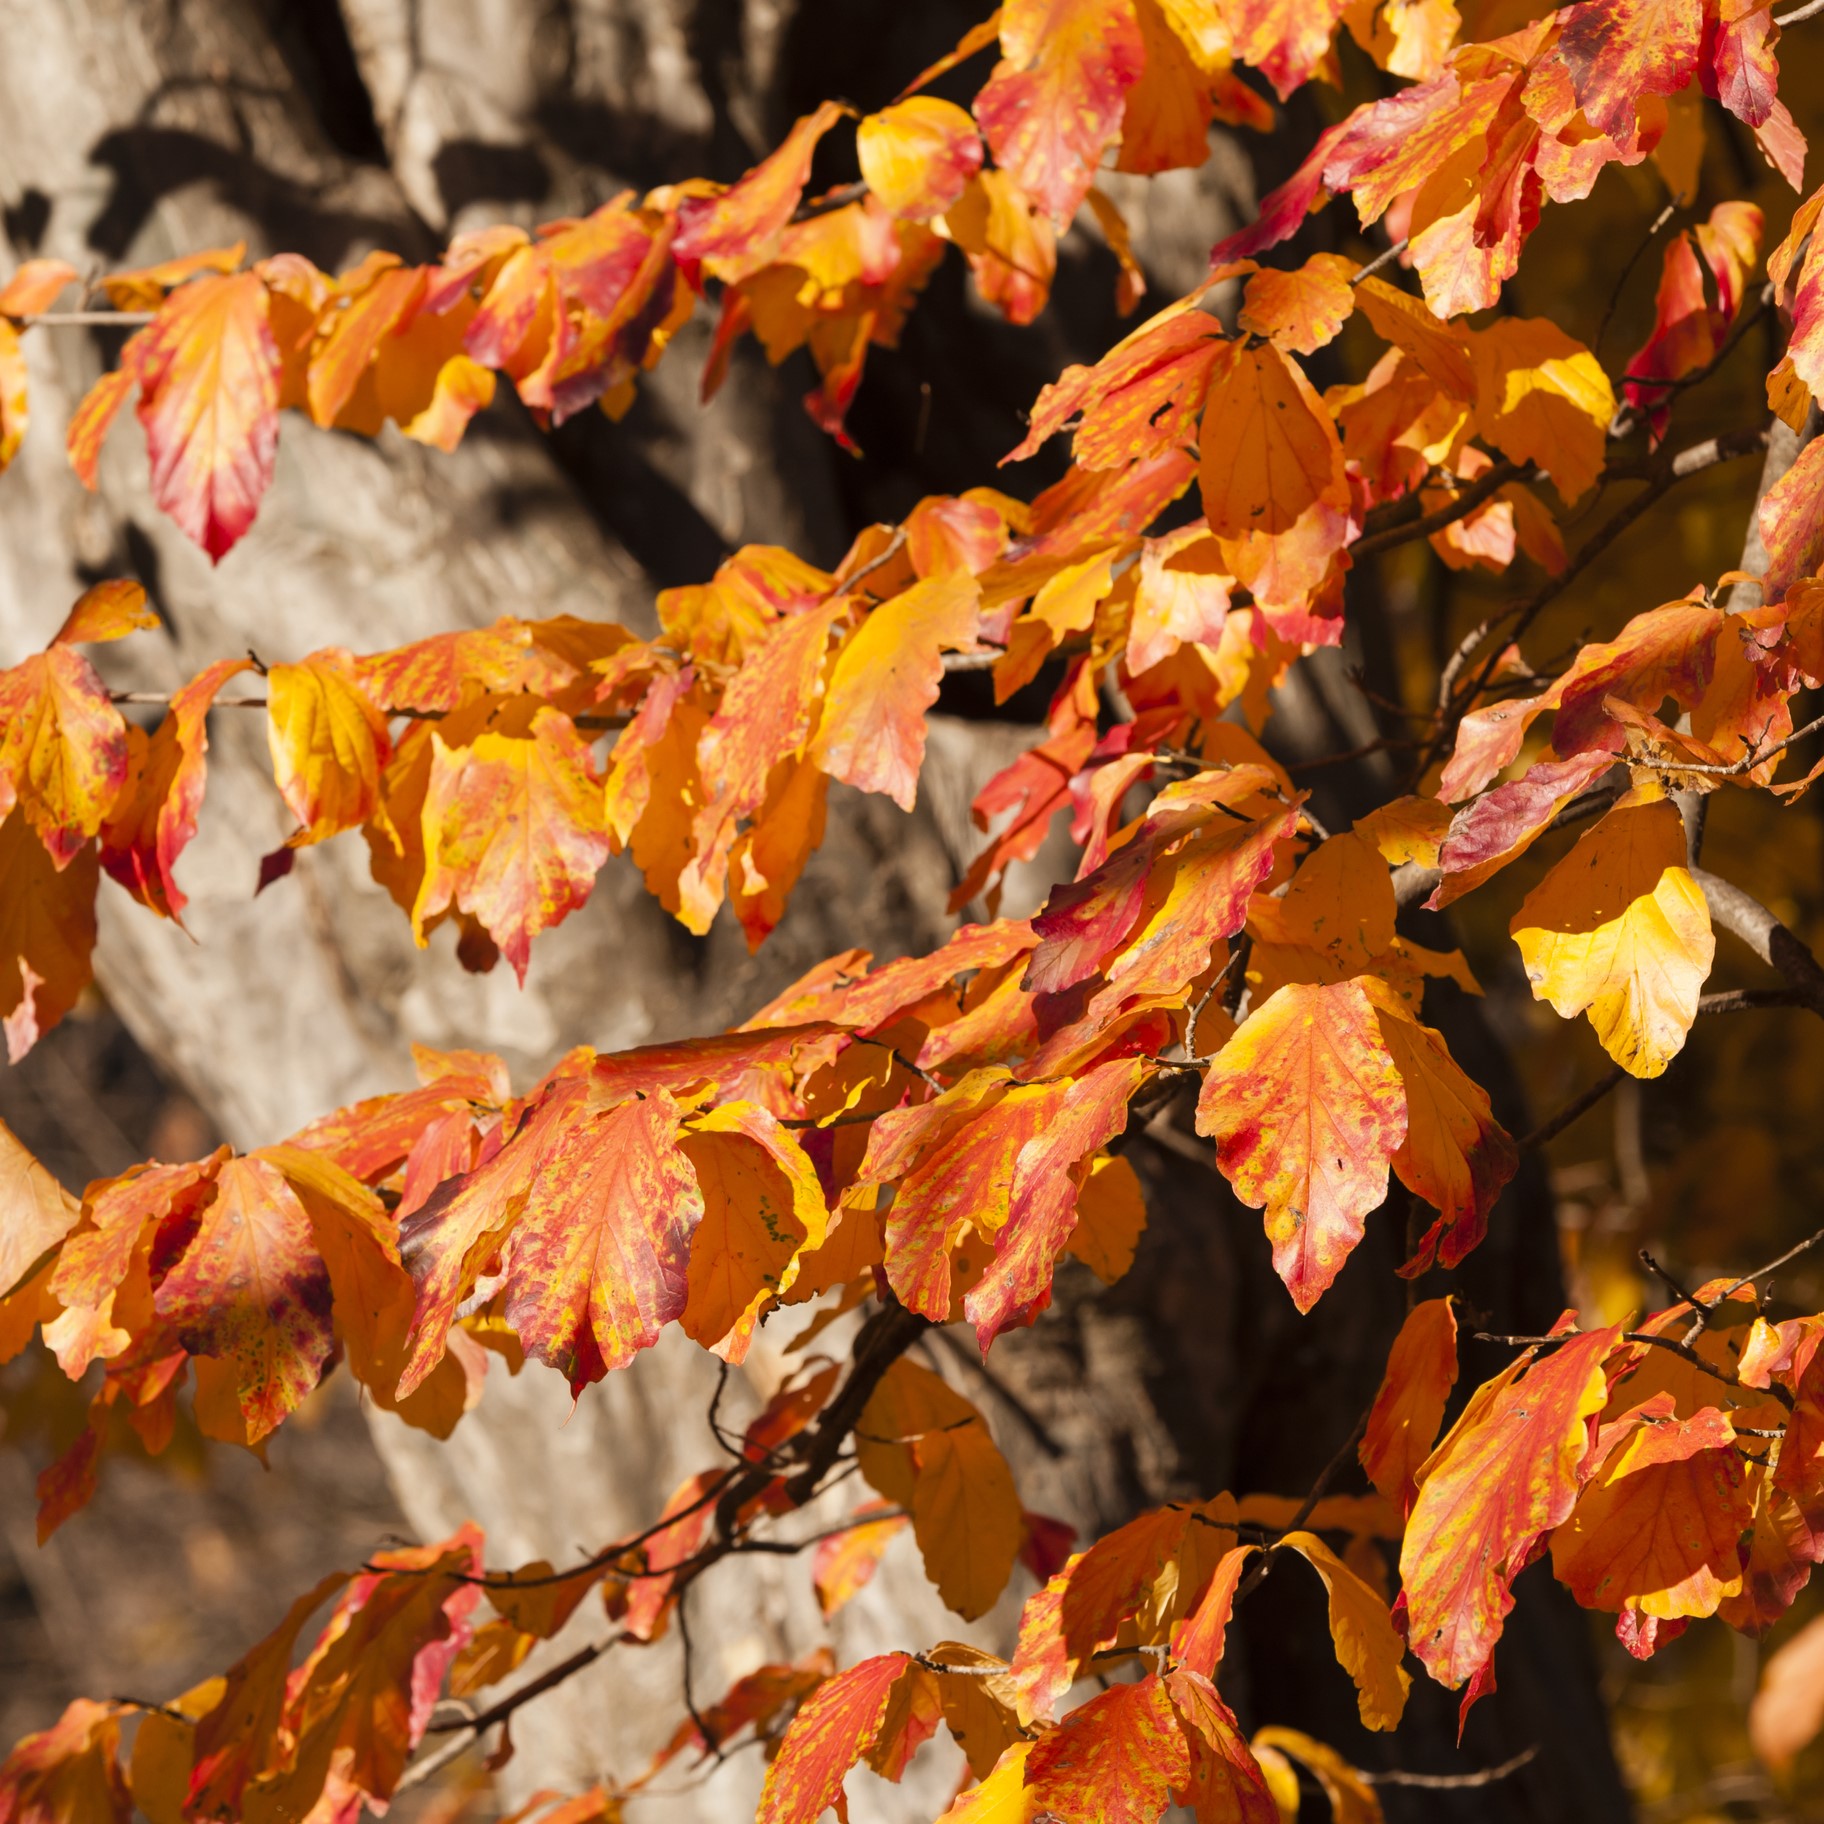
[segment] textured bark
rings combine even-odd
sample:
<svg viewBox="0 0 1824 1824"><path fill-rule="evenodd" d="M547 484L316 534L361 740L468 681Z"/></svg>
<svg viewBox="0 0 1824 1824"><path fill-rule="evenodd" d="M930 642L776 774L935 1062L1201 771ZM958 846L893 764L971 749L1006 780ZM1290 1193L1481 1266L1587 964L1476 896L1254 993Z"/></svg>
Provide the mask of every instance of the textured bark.
<svg viewBox="0 0 1824 1824"><path fill-rule="evenodd" d="M245 236L338 265L376 242L416 254L453 225L587 208L619 189L699 173L730 179L796 114L827 93L876 106L980 9L875 7L860 31L853 0L573 0L355 0L261 7L248 0L65 0L53 7L0 0L0 189L15 247L91 264L139 261ZM1114 339L1108 256L1073 235L1054 308L1033 330L1010 331L969 307L953 261L914 316L903 351L873 363L853 423L873 461L848 464L808 428L790 384L747 362L707 412L694 402L703 332L682 339L620 430L591 417L546 442L509 409L483 418L455 457L285 426L277 481L253 533L214 571L150 506L136 432L122 424L88 497L63 465L61 423L101 362L87 331L32 336L34 426L20 463L0 487L0 636L8 659L44 639L85 577L134 570L149 584L167 630L104 655L116 683L157 690L250 643L271 660L335 642L368 649L503 613L609 615L646 628L654 585L701 577L733 543L768 538L831 560L860 522L901 513L921 492L978 483L1020 432L1019 411L1061 365ZM215 716L204 830L183 864L197 942L106 897L100 979L136 1033L239 1143L272 1138L335 1103L408 1081L410 1042L499 1048L522 1079L573 1042L611 1048L718 1026L829 951L862 940L885 955L941 936L944 892L967 845L969 792L1021 736L971 719L939 719L916 818L843 792L788 920L757 960L725 928L697 943L663 917L629 866L611 863L586 911L540 941L528 986L461 973L445 933L420 955L350 839L304 854L292 876L252 902L257 859L285 835L257 717ZM1095 1535L1151 1501L1230 1486L1300 1490L1330 1455L1374 1380L1400 1315L1397 1218L1386 1214L1314 1323L1299 1320L1267 1270L1258 1216L1238 1209L1213 1171L1138 1140L1154 1216L1134 1273L1111 1297L1068 1270L1045 1322L997 1346L991 1379L939 1344L929 1357L984 1407L1013 1460L1026 1502ZM568 1558L646 1522L668 1489L715 1458L702 1418L715 1380L711 1361L675 1335L576 1405L542 1369L492 1376L483 1404L443 1447L380 1416L372 1428L409 1518L428 1535L480 1518L496 1563ZM1485 1730L1546 1747L1525 1789L1396 1803L1405 1816L1616 1818L1623 1813L1577 1616L1537 1598L1517 1613ZM510 1791L635 1775L681 1713L676 1636L637 1660L618 1653L516 1718ZM800 1565L761 1557L719 1570L691 1601L699 1698L756 1664L823 1639ZM1249 1610L1233 1676L1251 1689L1253 1721L1301 1721L1378 1765L1388 1750L1359 1736L1319 1621L1290 1643L1276 1579ZM1226 144L1204 172L1118 187L1165 295L1191 284L1249 182L1243 157ZM1514 1329L1557 1314L1549 1203L1537 1182L1505 1205L1480 1262L1476 1295ZM842 1656L953 1636L905 1540L834 1630ZM900 1796L872 1784L862 1817L933 1816L956 1764L928 1753ZM760 1777L750 1755L666 1809L679 1819L740 1817ZM1333 749L1347 695L1317 685L1286 705L1293 743ZM725 1410L734 1419L790 1365L770 1329ZM1397 1752L1449 1765L1453 1720L1440 1696ZM1015 1597L974 1632L1005 1646ZM979 708L980 679L957 682L949 708ZM606 1628L588 1607L559 1653Z"/></svg>

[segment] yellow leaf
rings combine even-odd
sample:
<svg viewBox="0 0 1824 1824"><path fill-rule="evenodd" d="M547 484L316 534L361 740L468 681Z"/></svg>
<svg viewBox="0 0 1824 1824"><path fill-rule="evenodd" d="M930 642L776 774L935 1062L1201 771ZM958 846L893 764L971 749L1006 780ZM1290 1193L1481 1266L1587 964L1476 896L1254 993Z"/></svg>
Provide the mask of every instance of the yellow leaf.
<svg viewBox="0 0 1824 1824"><path fill-rule="evenodd" d="M391 751L384 717L344 672L333 653L272 667L267 680L269 712L268 735L276 783L302 827L291 840L293 847L318 842L367 820L379 802L379 773Z"/></svg>
<svg viewBox="0 0 1824 1824"><path fill-rule="evenodd" d="M1609 381L1592 353L1546 319L1503 319L1473 338L1471 352L1476 384L1476 418L1480 434L1515 462L1534 461L1546 470L1567 502L1585 493L1602 469L1608 428L1617 407Z"/></svg>
<svg viewBox="0 0 1824 1824"><path fill-rule="evenodd" d="M1610 1057L1638 1078L1657 1078L1682 1047L1715 951L1705 899L1686 868L1685 832L1676 806L1662 801L1617 804L1530 893L1511 923L1536 998L1547 1000L1566 1019L1586 1011Z"/></svg>
<svg viewBox="0 0 1824 1824"><path fill-rule="evenodd" d="M1339 1661L1357 1685L1360 1714L1364 1726L1374 1731L1397 1728L1412 1681L1401 1665L1404 1648L1382 1598L1313 1534L1301 1531L1289 1534L1279 1543L1302 1554L1323 1579L1329 1596L1329 1623Z"/></svg>

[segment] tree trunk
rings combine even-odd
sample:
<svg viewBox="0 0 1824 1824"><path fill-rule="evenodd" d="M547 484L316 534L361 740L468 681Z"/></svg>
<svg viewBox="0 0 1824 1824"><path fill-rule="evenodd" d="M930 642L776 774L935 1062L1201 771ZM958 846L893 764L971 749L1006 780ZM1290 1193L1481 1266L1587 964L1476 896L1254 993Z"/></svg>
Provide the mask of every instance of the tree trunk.
<svg viewBox="0 0 1824 1824"><path fill-rule="evenodd" d="M377 243L421 255L453 225L583 210L619 190L699 173L729 180L825 93L875 106L972 23L976 7L877 8L858 30L853 0L342 1L191 0L152 9L128 0L0 1L0 189L14 246L88 266L136 263L244 237L337 266ZM703 576L733 544L769 539L831 561L866 519L899 516L920 493L979 483L1021 432L1020 411L1060 366L1113 340L1112 260L1076 235L1066 242L1057 302L1038 327L1014 332L970 310L953 260L914 315L903 350L873 362L853 422L871 462L851 465L809 428L791 383L744 359L708 410L694 400L705 330L681 337L622 428L590 414L547 441L510 408L483 417L454 456L285 425L276 482L252 534L215 570L151 507L137 433L123 421L87 496L63 462L62 424L102 362L89 332L60 328L31 336L33 426L20 461L0 485L0 634L10 660L44 641L85 579L130 571L147 582L166 629L103 655L113 683L164 690L226 652L288 659L329 643L371 649L505 613L609 616L646 631L654 587ZM98 973L131 1029L240 1145L275 1138L332 1105L408 1082L410 1043L500 1049L522 1082L573 1043L609 1049L724 1025L825 954L859 940L883 956L936 942L968 833L969 793L1025 736L963 715L937 721L917 815L837 789L830 832L779 932L754 960L725 923L700 943L668 921L627 864L610 864L586 910L540 940L527 986L462 973L445 932L421 955L351 839L302 853L293 874L253 902L258 859L286 834L258 718L215 715L203 831L183 862L196 941L105 894ZM1052 1314L996 1348L991 1379L940 1343L929 1358L982 1406L1013 1461L1026 1502L1095 1535L1158 1499L1231 1487L1301 1491L1337 1446L1378 1373L1402 1310L1396 1215L1387 1212L1315 1321L1299 1320L1267 1269L1258 1216L1236 1207L1214 1170L1138 1141L1153 1219L1133 1275L1109 1297L1067 1271ZM576 1404L544 1369L499 1373L447 1446L374 1414L371 1428L408 1517L429 1536L478 1517L494 1564L570 1559L649 1521L666 1492L716 1457L704 1421L715 1364L675 1334ZM1614 1819L1623 1814L1581 1625L1552 1586L1516 1611L1478 1758L1539 1739L1543 1753L1521 1782L1460 1799L1405 1796L1399 1816ZM510 1792L636 1775L683 1712L676 1632L639 1661L619 1652L516 1717ZM1388 1750L1361 1736L1324 1635L1283 1576L1248 1607L1234 1668L1254 1721L1298 1720L1375 1766ZM826 1638L798 1562L758 1557L718 1571L691 1599L695 1694ZM1189 285L1247 197L1246 161L1226 142L1203 172L1116 188L1166 296ZM1558 1295L1548 1199L1535 1181L1505 1202L1471 1281L1484 1306L1517 1327L1550 1321ZM955 1636L905 1540L832 1630L839 1657ZM927 1751L900 1796L874 1785L857 1817L932 1817L954 1784L957 1762ZM666 1809L678 1819L743 1816L761 1773L750 1755ZM1435 1692L1396 1752L1453 1767L1451 1706ZM778 1325L766 1331L726 1410L734 1418L789 1367ZM1451 1042L1487 1082L1502 1066L1468 1022ZM971 1632L1005 1649L1018 1595ZM606 1629L588 1604L557 1654ZM1312 747L1334 744L1320 703L1302 722ZM980 703L960 681L947 708Z"/></svg>

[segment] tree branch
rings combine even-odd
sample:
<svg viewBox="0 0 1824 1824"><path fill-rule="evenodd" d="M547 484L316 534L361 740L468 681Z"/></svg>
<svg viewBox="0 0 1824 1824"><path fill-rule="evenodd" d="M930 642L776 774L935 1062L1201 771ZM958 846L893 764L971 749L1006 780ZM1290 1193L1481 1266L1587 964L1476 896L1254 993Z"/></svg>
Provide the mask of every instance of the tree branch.
<svg viewBox="0 0 1824 1824"><path fill-rule="evenodd" d="M1824 1017L1824 967L1806 945L1757 900L1732 882L1701 868L1694 868L1691 875L1704 895L1712 920L1747 945L1755 954L1786 978L1799 1004Z"/></svg>

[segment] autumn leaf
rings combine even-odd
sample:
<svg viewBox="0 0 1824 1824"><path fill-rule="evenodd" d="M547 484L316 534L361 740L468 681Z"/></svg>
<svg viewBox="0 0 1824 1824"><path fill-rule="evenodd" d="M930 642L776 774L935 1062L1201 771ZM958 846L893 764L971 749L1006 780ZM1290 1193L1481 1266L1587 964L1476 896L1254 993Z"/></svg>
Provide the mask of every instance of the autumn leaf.
<svg viewBox="0 0 1824 1824"><path fill-rule="evenodd" d="M1418 1494L1406 1527L1400 1558L1410 1648L1438 1681L1455 1688L1479 1673L1489 1660L1513 1601L1511 1581L1535 1553L1543 1537L1568 1516L1577 1498L1581 1470L1590 1447L1588 1420L1609 1397L1603 1363L1620 1334L1615 1327L1573 1336L1546 1356L1528 1358L1478 1390L1456 1425L1418 1471Z"/></svg>
<svg viewBox="0 0 1824 1824"><path fill-rule="evenodd" d="M1396 1339L1359 1448L1359 1458L1374 1488L1403 1513L1409 1513L1416 1495L1416 1472L1432 1451L1450 1390L1457 1378L1457 1329L1452 1300L1445 1297L1418 1302L1408 1313Z"/></svg>
<svg viewBox="0 0 1824 1824"><path fill-rule="evenodd" d="M679 226L672 245L678 258L687 268L696 264L731 286L752 275L768 263L773 243L787 225L800 200L819 141L846 111L839 103L825 102L814 112L799 119L777 149L732 187L718 195L687 197L679 206Z"/></svg>
<svg viewBox="0 0 1824 1824"><path fill-rule="evenodd" d="M1402 1184L1438 1209L1438 1221L1424 1234L1404 1272L1418 1272L1435 1257L1454 1268L1481 1240L1501 1191L1517 1171L1520 1151L1493 1116L1489 1096L1457 1065L1440 1033L1413 1018L1409 1008L1385 983L1371 978L1364 984L1380 1015L1380 1036L1392 1058L1406 1096L1407 1128L1391 1163Z"/></svg>
<svg viewBox="0 0 1824 1824"><path fill-rule="evenodd" d="M1190 1752L1190 1771L1186 1784L1173 1794L1179 1804L1190 1806L1200 1820L1216 1820L1223 1824L1283 1824L1284 1813L1276 1802L1260 1762L1254 1756L1236 1718L1206 1676L1180 1664L1165 1674L1166 1685L1183 1725Z"/></svg>
<svg viewBox="0 0 1824 1824"><path fill-rule="evenodd" d="M1383 1042L1373 1003L1358 979L1330 985L1289 984L1276 992L1222 1049L1206 1077L1197 1105L1196 1130L1217 1140L1217 1164L1245 1203L1264 1210L1275 1266L1300 1310L1307 1312L1330 1284L1363 1232L1363 1220L1386 1196L1389 1163L1408 1133L1407 1098L1397 1065Z"/></svg>
<svg viewBox="0 0 1824 1824"><path fill-rule="evenodd" d="M1146 52L1131 0L1009 0L1000 14L1001 61L975 101L974 112L998 165L1046 212L1059 230L1067 227L1089 189L1102 154L1119 129L1126 93L1141 76Z"/></svg>
<svg viewBox="0 0 1824 1824"><path fill-rule="evenodd" d="M426 866L413 911L414 930L423 945L426 922L452 905L480 920L523 983L533 938L585 904L610 847L599 786L592 775L587 748L569 718L546 705L537 709L527 733L483 732L467 745L451 748L433 733L431 770L422 812Z"/></svg>
<svg viewBox="0 0 1824 1824"><path fill-rule="evenodd" d="M704 1214L691 1240L686 1303L680 1322L692 1339L736 1365L743 1360L763 1311L795 1283L800 1255L824 1245L830 1216L816 1171L795 1136L764 1108L739 1101L725 1104L693 1122L680 1139L704 1203Z"/></svg>
<svg viewBox="0 0 1824 1824"><path fill-rule="evenodd" d="M23 1736L0 1765L0 1817L8 1824L128 1824L134 1805L118 1761L121 1705L76 1698L49 1729Z"/></svg>
<svg viewBox="0 0 1824 1824"><path fill-rule="evenodd" d="M155 1306L193 1355L220 1358L227 1370L249 1444L259 1442L314 1389L334 1346L330 1284L302 1204L279 1170L268 1161L250 1157L229 1160L216 1176L216 1197L202 1209L196 1235L156 1290Z"/></svg>
<svg viewBox="0 0 1824 1824"><path fill-rule="evenodd" d="M1824 1618L1814 1618L1790 1637L1765 1661L1748 1717L1749 1734L1756 1753L1767 1766L1783 1772L1824 1727Z"/></svg>
<svg viewBox="0 0 1824 1824"><path fill-rule="evenodd" d="M1338 1659L1357 1685L1362 1724L1373 1731L1397 1728L1410 1687L1410 1678L1400 1664L1404 1648L1383 1599L1311 1532L1298 1531L1287 1534L1279 1544L1304 1556L1322 1578L1329 1596L1329 1623Z"/></svg>
<svg viewBox="0 0 1824 1824"><path fill-rule="evenodd" d="M142 390L138 411L146 431L154 497L161 508L217 562L249 528L271 479L276 448L280 357L269 321L267 288L256 273L199 277L172 293L137 345L133 372Z"/></svg>
<svg viewBox="0 0 1824 1824"><path fill-rule="evenodd" d="M1316 254L1297 271L1264 270L1249 280L1237 321L1241 328L1270 340L1287 353L1310 355L1334 339L1355 308L1355 294L1349 282L1355 270L1353 262L1334 254Z"/></svg>
<svg viewBox="0 0 1824 1824"><path fill-rule="evenodd" d="M379 800L379 775L392 753L385 718L351 678L352 663L346 654L335 651L295 664L274 664L267 675L268 735L276 783L301 827L287 846L318 842L368 820Z"/></svg>
<svg viewBox="0 0 1824 1824"><path fill-rule="evenodd" d="M1704 19L1702 0L1585 0L1563 12L1557 52L1569 70L1576 99L1595 132L1619 138L1628 131L1639 103L1648 96L1669 96L1684 88L1696 73Z"/></svg>
<svg viewBox="0 0 1824 1824"><path fill-rule="evenodd" d="M165 716L149 740L129 789L115 804L101 831L101 862L113 879L153 912L179 921L188 899L175 880L175 863L196 833L206 780L207 713L225 682L251 668L250 659L219 660L172 694Z"/></svg>
<svg viewBox="0 0 1824 1824"><path fill-rule="evenodd" d="M941 652L965 649L975 643L980 589L972 577L956 572L920 581L871 612L842 648L828 685L821 721L809 752L826 774L860 789L887 793L907 812L914 806L925 743L924 712L936 701L942 672Z"/></svg>
<svg viewBox="0 0 1824 1824"><path fill-rule="evenodd" d="M14 1290L39 1260L74 1228L81 1214L81 1206L5 1125L0 1121L0 1297Z"/></svg>
<svg viewBox="0 0 1824 1824"><path fill-rule="evenodd" d="M1641 1424L1613 1450L1587 1482L1569 1518L1552 1536L1553 1571L1585 1607L1612 1610L1630 1608L1660 1620L1709 1614L1741 1588L1744 1569L1742 1540L1752 1523L1752 1510L1730 1418L1713 1407L1687 1419L1656 1416Z"/></svg>
<svg viewBox="0 0 1824 1824"><path fill-rule="evenodd" d="M1040 1737L1028 1753L1025 1769L1026 1790L1033 1804L1063 1818L1094 1817L1108 1824L1155 1824L1169 1802L1171 1789L1185 1784L1190 1774L1190 1754L1166 1685L1156 1672L1133 1683L1114 1685L1071 1712L1058 1728Z"/></svg>
<svg viewBox="0 0 1824 1824"><path fill-rule="evenodd" d="M1805 445L1790 469L1764 495L1757 510L1760 533L1767 552L1764 592L1768 603L1783 600L1794 583L1817 574L1824 566L1824 444L1815 439Z"/></svg>
<svg viewBox="0 0 1824 1824"><path fill-rule="evenodd" d="M919 218L941 215L955 204L983 162L983 147L972 119L954 103L916 94L863 119L857 126L856 149L864 181L894 215Z"/></svg>
<svg viewBox="0 0 1824 1824"><path fill-rule="evenodd" d="M1547 319L1504 318L1472 337L1471 344L1478 430L1496 449L1516 463L1534 462L1547 471L1567 503L1582 497L1602 471L1608 429L1617 407L1608 379L1593 354Z"/></svg>
<svg viewBox="0 0 1824 1824"><path fill-rule="evenodd" d="M1220 538L1240 538L1256 532L1270 536L1290 531L1309 508L1342 488L1342 455L1334 426L1302 371L1273 344L1231 345L1213 373L1203 416L1212 427L1221 426L1220 436L1203 436L1202 497L1209 529Z"/></svg>
<svg viewBox="0 0 1824 1824"><path fill-rule="evenodd" d="M0 674L0 806L10 811L16 802L59 871L65 869L101 827L128 778L130 762L127 726L90 661L61 639L45 651Z"/></svg>
<svg viewBox="0 0 1824 1824"><path fill-rule="evenodd" d="M0 825L0 1024L4 1029L9 1062L16 1063L73 1007L91 979L91 959L97 932L95 902L100 872L94 848L84 845L66 867L58 870L19 806Z"/></svg>
<svg viewBox="0 0 1824 1824"><path fill-rule="evenodd" d="M891 1502L880 1500L863 1503L842 1531L820 1541L812 1552L812 1579L821 1613L826 1617L834 1613L873 1578L883 1554L895 1536L910 1524L910 1519Z"/></svg>
<svg viewBox="0 0 1824 1824"><path fill-rule="evenodd" d="M918 1668L905 1654L889 1653L859 1662L821 1684L800 1707L767 1774L755 1824L816 1824L824 1812L841 1801L844 1778L880 1736L898 1682Z"/></svg>
<svg viewBox="0 0 1824 1824"><path fill-rule="evenodd" d="M888 1371L861 1414L856 1445L863 1475L879 1494L909 1510L926 1569L946 1604L970 1620L987 1612L1006 1585L1022 1541L1021 1508L1012 1476L976 1410L932 1372L902 1359Z"/></svg>
<svg viewBox="0 0 1824 1824"><path fill-rule="evenodd" d="M1687 868L1683 825L1675 805L1663 800L1617 804L1529 894L1510 924L1535 994L1567 1019L1585 1010L1608 1055L1638 1078L1658 1077L1682 1047L1715 951L1708 909Z"/></svg>
<svg viewBox="0 0 1824 1824"><path fill-rule="evenodd" d="M689 1162L679 1144L679 1112L664 1091L554 1125L539 1177L515 1223L505 1257L503 1313L531 1355L563 1371L574 1392L627 1363L686 1308L690 1240L705 1207Z"/></svg>

